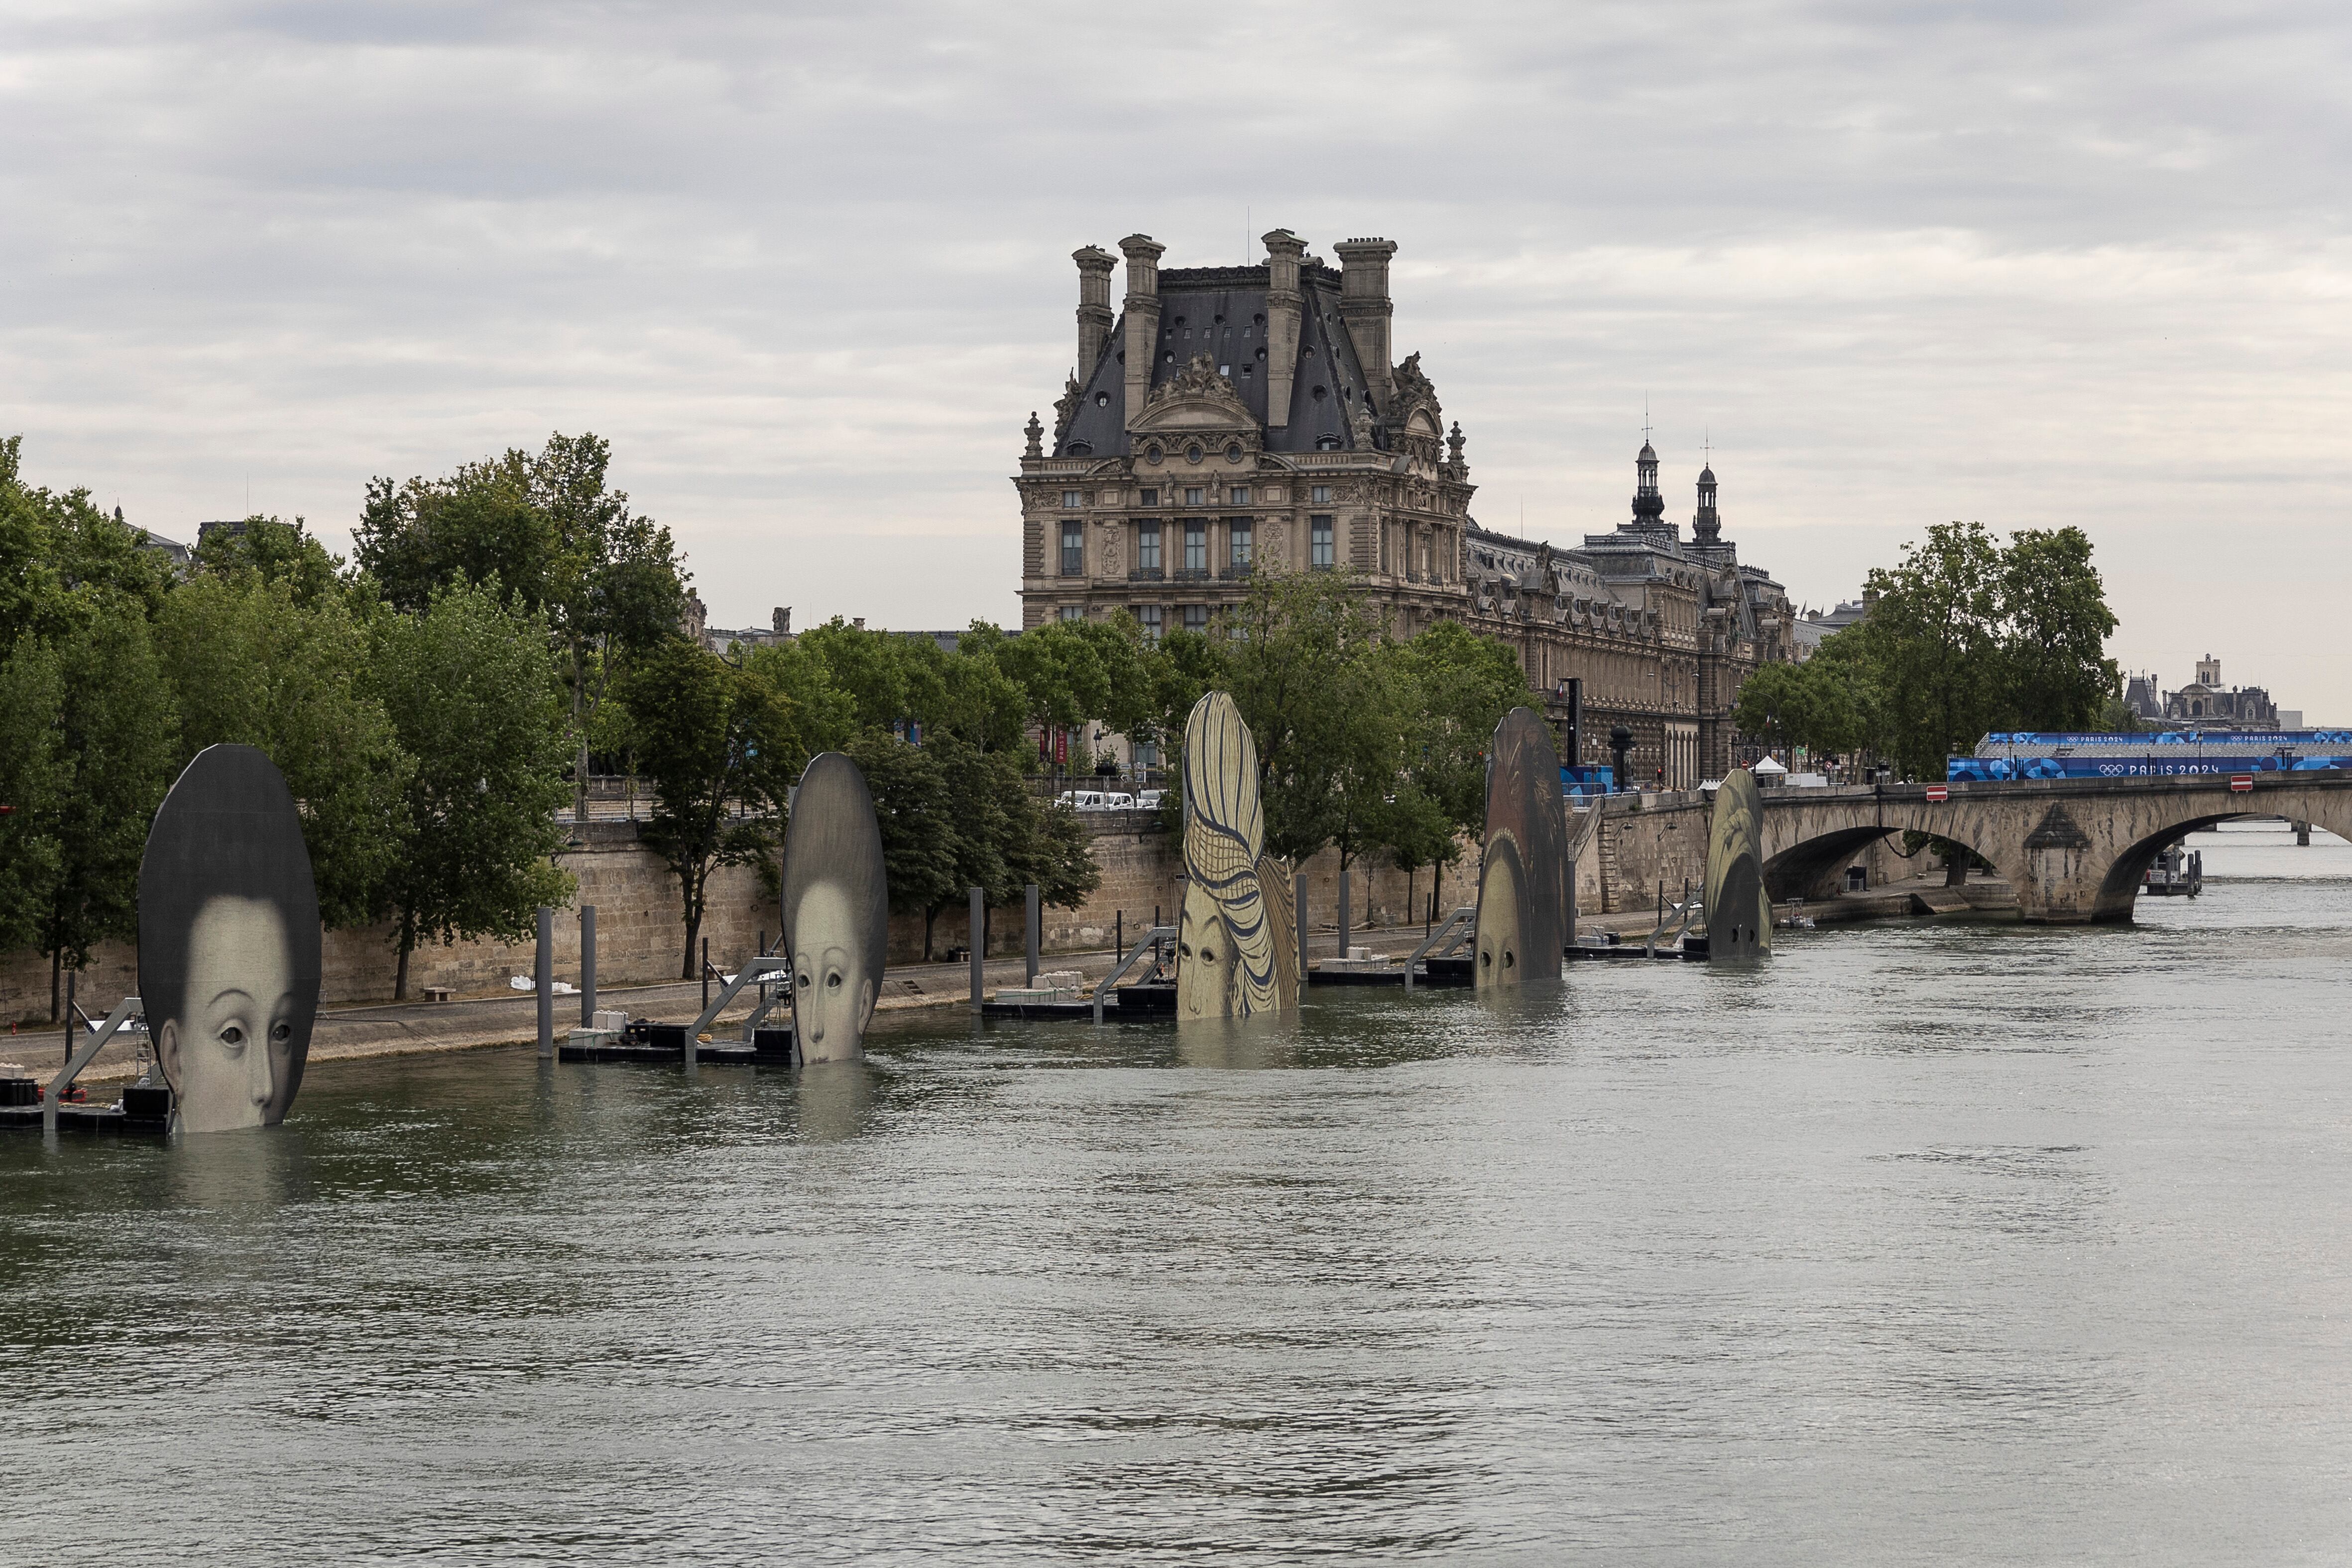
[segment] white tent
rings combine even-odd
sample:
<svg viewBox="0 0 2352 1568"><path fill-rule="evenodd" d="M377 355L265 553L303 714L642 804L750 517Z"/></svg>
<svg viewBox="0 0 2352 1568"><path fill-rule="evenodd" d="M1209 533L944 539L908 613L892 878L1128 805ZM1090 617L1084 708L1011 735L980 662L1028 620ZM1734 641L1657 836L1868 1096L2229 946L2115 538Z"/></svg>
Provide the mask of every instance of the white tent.
<svg viewBox="0 0 2352 1568"><path fill-rule="evenodd" d="M1786 774L1789 770L1768 755L1752 766L1751 773L1760 779L1769 777L1777 778Z"/></svg>

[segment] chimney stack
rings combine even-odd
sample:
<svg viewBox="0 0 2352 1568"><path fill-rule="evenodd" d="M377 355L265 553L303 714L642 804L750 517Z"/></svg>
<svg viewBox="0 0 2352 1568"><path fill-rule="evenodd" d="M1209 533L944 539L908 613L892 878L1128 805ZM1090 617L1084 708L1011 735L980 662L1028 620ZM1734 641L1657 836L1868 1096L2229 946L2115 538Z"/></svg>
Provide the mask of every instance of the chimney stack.
<svg viewBox="0 0 2352 1568"><path fill-rule="evenodd" d="M1299 286L1300 267L1307 244L1286 229L1276 229L1262 237L1268 252L1267 330L1268 349L1266 423L1271 429L1286 427L1299 350L1300 323L1303 298Z"/></svg>
<svg viewBox="0 0 2352 1568"><path fill-rule="evenodd" d="M1160 306L1158 281L1158 260L1166 248L1147 236L1136 233L1119 242L1128 263L1128 288L1125 302L1124 366L1125 419L1130 426L1141 414L1150 386L1160 332Z"/></svg>
<svg viewBox="0 0 2352 1568"><path fill-rule="evenodd" d="M1389 262L1398 247L1394 242L1376 237L1349 240L1333 246L1341 264L1342 298L1339 311L1370 387L1376 393L1376 409L1384 416L1391 412L1394 395L1391 353L1391 323L1393 308L1388 280Z"/></svg>
<svg viewBox="0 0 2352 1568"><path fill-rule="evenodd" d="M1088 382L1109 333L1114 319L1109 305L1110 276L1117 259L1098 247L1087 246L1072 253L1079 273L1079 300L1076 314L1078 328L1076 375L1082 385Z"/></svg>

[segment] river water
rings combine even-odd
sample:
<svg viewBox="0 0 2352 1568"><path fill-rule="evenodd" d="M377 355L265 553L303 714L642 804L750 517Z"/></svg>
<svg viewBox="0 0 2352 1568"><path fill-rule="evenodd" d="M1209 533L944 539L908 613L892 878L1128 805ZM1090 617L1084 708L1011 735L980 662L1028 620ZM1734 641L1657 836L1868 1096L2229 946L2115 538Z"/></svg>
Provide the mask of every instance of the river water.
<svg viewBox="0 0 2352 1568"><path fill-rule="evenodd" d="M793 1074L542 1066L526 1050L329 1065L313 1074L285 1129L150 1145L0 1140L0 1344L12 1375L0 1418L1 1561L431 1562L1166 1562L2294 1563L2352 1557L2352 848L2268 829L2207 834L2204 898L2144 901L2133 929L1908 922L1787 934L1761 970L1594 964L1511 1001L1320 992L1293 1026L1232 1031L971 1026L947 1013L881 1029L867 1063Z"/></svg>

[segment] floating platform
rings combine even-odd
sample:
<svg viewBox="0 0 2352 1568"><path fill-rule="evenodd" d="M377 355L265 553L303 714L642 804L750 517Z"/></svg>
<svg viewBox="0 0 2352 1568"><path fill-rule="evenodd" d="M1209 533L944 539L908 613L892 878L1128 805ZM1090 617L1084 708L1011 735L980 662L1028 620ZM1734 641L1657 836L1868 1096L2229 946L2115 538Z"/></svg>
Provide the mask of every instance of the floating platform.
<svg viewBox="0 0 2352 1568"><path fill-rule="evenodd" d="M127 1087L122 1103L100 1104L67 1101L58 1107L57 1124L59 1132L81 1135L167 1138L171 1124L171 1099L169 1089ZM31 1103L0 1104L0 1128L39 1132L44 1125L42 1103L37 1099Z"/></svg>
<svg viewBox="0 0 2352 1568"><path fill-rule="evenodd" d="M1588 944L1580 942L1565 950L1568 959L1606 962L1707 962L1709 955L1704 937L1685 938L1682 944L1671 946L1662 945L1653 954L1643 943Z"/></svg>
<svg viewBox="0 0 2352 1568"><path fill-rule="evenodd" d="M1126 1021L1173 1019L1176 1009L1176 988L1172 984L1140 983L1115 988L1105 1000L1106 1019L1115 1016ZM1050 1000L983 1001L981 1011L982 1017L1036 1021L1065 1019L1093 1019L1094 1000L1071 998Z"/></svg>
<svg viewBox="0 0 2352 1568"><path fill-rule="evenodd" d="M686 1026L639 1023L622 1032L581 1030L557 1047L557 1059L562 1062L611 1064L682 1065L685 1058ZM754 1030L754 1040L748 1044L737 1040L698 1044L695 1052L697 1064L793 1067L800 1065L800 1057L792 1027L760 1026Z"/></svg>

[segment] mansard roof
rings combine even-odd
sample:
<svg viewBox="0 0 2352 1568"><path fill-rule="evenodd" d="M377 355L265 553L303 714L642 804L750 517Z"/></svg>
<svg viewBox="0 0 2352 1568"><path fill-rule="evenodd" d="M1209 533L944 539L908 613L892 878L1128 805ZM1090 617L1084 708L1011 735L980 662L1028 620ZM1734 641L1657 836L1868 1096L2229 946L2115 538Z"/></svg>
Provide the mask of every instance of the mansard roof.
<svg viewBox="0 0 2352 1568"><path fill-rule="evenodd" d="M1340 283L1338 272L1317 261L1300 267L1301 321L1287 425L1267 428L1268 363L1258 354L1269 349L1265 322L1268 268L1264 266L1162 269L1158 275L1161 332L1151 370L1154 391L1181 376L1195 355L1208 353L1262 434L1265 450L1277 453L1314 452L1328 438L1340 450L1356 449L1350 413L1367 397L1365 374L1339 316ZM1109 332L1096 364L1083 370L1078 410L1052 447L1055 457L1126 455L1131 451L1130 414L1125 405L1125 320L1123 315Z"/></svg>

